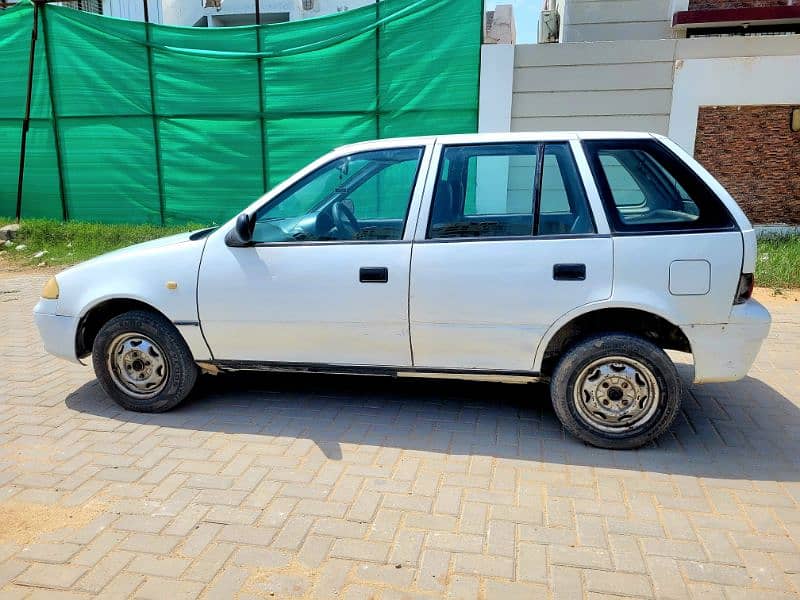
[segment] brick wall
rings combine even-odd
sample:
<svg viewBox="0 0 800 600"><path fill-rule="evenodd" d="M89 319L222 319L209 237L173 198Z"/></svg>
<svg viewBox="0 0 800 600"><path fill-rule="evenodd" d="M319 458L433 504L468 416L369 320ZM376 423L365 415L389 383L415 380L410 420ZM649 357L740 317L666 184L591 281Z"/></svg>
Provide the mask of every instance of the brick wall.
<svg viewBox="0 0 800 600"><path fill-rule="evenodd" d="M730 192L753 223L781 223L800 224L800 133L790 132L791 106L779 105L745 106L700 107L695 152L695 156Z"/></svg>
<svg viewBox="0 0 800 600"><path fill-rule="evenodd" d="M689 10L716 9L745 8L755 8L791 5L791 0L690 0L689 5Z"/></svg>

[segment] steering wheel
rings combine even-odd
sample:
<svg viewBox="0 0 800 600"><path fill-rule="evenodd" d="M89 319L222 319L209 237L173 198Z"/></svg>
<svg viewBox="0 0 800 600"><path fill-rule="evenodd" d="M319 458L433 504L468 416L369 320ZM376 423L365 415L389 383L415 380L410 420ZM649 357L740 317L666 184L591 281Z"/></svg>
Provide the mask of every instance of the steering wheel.
<svg viewBox="0 0 800 600"><path fill-rule="evenodd" d="M360 226L355 216L348 206L341 201L336 201L331 208L331 214L337 231L341 233L346 233L348 237L342 239L354 239L361 230Z"/></svg>

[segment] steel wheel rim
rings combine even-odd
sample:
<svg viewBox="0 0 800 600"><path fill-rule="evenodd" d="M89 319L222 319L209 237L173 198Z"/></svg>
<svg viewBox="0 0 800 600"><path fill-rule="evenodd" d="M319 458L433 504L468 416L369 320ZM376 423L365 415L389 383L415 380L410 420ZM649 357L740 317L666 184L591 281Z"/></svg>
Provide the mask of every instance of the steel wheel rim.
<svg viewBox="0 0 800 600"><path fill-rule="evenodd" d="M126 333L115 337L109 347L107 361L112 380L117 387L127 394L142 399L149 399L161 392L166 385L169 373L169 366L162 350L151 338L139 333Z"/></svg>
<svg viewBox="0 0 800 600"><path fill-rule="evenodd" d="M593 361L580 372L576 380L573 396L573 401L579 416L590 426L602 431L612 433L625 433L648 422L656 413L660 400L660 388L656 378L651 369L638 361L627 357L613 356Z"/></svg>

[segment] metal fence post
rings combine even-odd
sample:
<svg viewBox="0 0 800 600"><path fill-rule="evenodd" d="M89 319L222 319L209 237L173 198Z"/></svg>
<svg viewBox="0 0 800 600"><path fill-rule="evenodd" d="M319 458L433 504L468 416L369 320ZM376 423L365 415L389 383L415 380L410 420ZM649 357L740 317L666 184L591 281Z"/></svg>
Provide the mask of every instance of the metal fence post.
<svg viewBox="0 0 800 600"><path fill-rule="evenodd" d="M376 139L381 138L381 126L380 87L381 83L380 54L380 12L381 0L375 0L375 18L376 22L375 33L375 47L376 53L375 58L376 62L375 67L376 105Z"/></svg>
<svg viewBox="0 0 800 600"><path fill-rule="evenodd" d="M264 84L263 59L260 55L262 50L261 39L261 27L260 4L259 0L255 0L256 36L256 48L259 55L257 59L257 68L259 99L259 104L257 113L260 132L262 159L262 187L264 192L268 191L269 182L268 177L268 156L266 126L267 127L264 90Z"/></svg>
<svg viewBox="0 0 800 600"><path fill-rule="evenodd" d="M21 216L25 160L26 154L27 136L30 124L30 117L32 97L33 74L34 68L36 42L38 37L38 3L34 3L33 12L33 18L31 42L29 58L29 64L26 101L25 112L22 125L20 149L18 184L15 215L17 224L19 223Z"/></svg>
<svg viewBox="0 0 800 600"><path fill-rule="evenodd" d="M51 106L53 134L59 185L59 189L62 208L62 221L69 221L69 215L67 199L64 181L63 161L59 126L58 121L58 112L56 104L56 96L54 92L54 72L50 39L50 32L46 17L47 11L47 0L36 0L36 4L41 3L41 14L44 37L45 60L47 68L48 78L48 89Z"/></svg>
<svg viewBox="0 0 800 600"><path fill-rule="evenodd" d="M164 185L163 170L161 162L160 133L160 125L156 108L156 97L154 79L152 49L150 46L151 37L148 0L143 0L143 9L147 58L147 64L149 83L150 101L154 141L154 146L159 202L159 208L160 224L165 226L165 220L166 202Z"/></svg>

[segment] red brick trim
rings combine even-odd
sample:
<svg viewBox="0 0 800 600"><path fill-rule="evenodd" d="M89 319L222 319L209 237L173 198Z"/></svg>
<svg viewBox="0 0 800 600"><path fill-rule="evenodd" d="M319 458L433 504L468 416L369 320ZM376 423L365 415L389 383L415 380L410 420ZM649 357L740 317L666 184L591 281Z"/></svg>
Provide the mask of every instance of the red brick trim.
<svg viewBox="0 0 800 600"><path fill-rule="evenodd" d="M800 4L791 6L783 6L740 8L690 10L676 12L673 17L673 27L686 27L706 25L712 25L727 23L754 23L766 21L773 22L800 22Z"/></svg>

